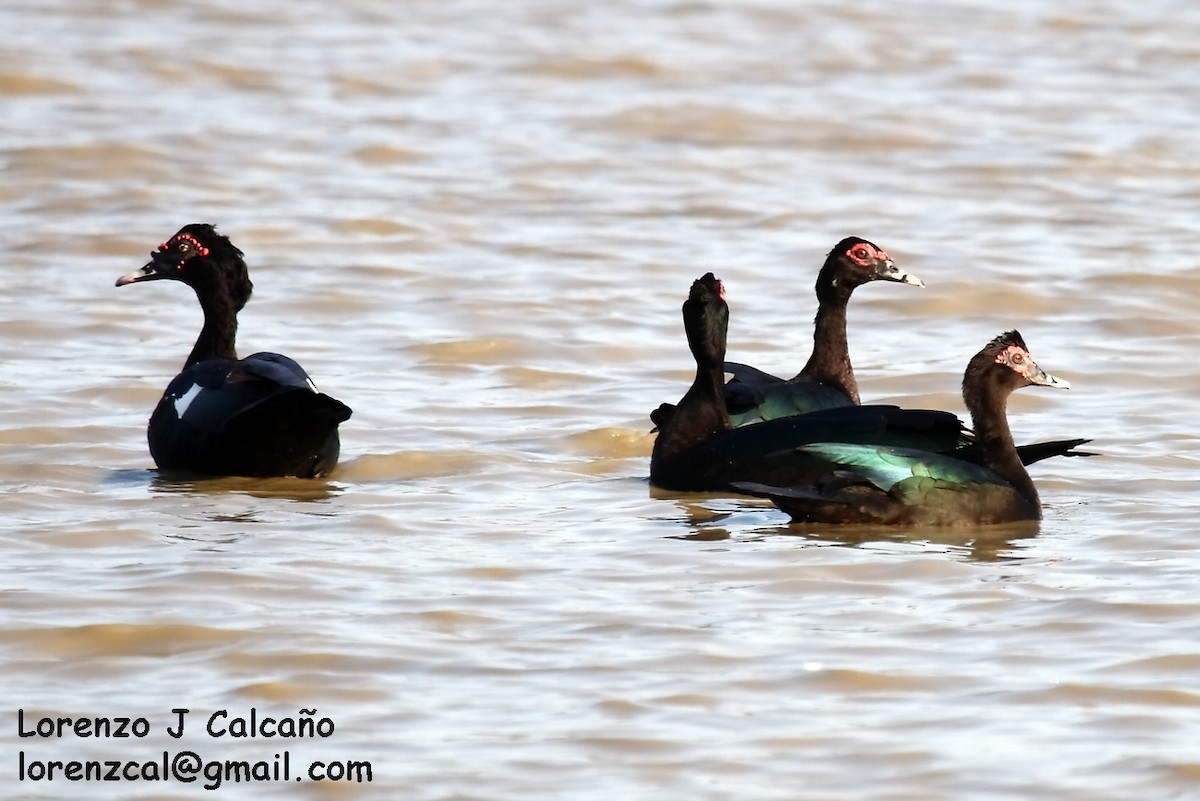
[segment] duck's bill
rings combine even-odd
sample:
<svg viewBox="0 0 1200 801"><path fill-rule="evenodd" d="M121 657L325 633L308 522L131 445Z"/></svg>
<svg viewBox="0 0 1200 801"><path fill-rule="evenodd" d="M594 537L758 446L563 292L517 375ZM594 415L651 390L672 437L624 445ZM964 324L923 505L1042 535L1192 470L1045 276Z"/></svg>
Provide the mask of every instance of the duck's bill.
<svg viewBox="0 0 1200 801"><path fill-rule="evenodd" d="M115 285L118 287L137 282L152 280L163 277L159 271L155 262L151 261L138 270L122 276L118 278Z"/></svg>
<svg viewBox="0 0 1200 801"><path fill-rule="evenodd" d="M1042 386L1064 389L1071 389L1069 381L1055 376L1044 371L1035 364L1029 372L1029 377L1032 384Z"/></svg>
<svg viewBox="0 0 1200 801"><path fill-rule="evenodd" d="M926 286L920 278L897 267L894 262L889 259L877 272L877 277L881 280L891 281L921 287Z"/></svg>

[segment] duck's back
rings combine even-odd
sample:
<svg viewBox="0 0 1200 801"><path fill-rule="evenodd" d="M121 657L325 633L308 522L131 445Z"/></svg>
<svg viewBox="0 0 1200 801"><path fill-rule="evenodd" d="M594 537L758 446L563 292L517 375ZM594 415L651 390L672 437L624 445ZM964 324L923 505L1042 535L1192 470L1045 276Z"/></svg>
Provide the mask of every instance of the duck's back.
<svg viewBox="0 0 1200 801"><path fill-rule="evenodd" d="M790 486L815 482L832 469L828 459L804 452L800 446L832 441L949 451L970 442L961 421L951 413L932 410L908 410L886 404L835 408L729 429L681 451L678 468L670 477L670 484L660 478L660 487L683 490L723 490L738 482L753 482L775 486Z"/></svg>
<svg viewBox="0 0 1200 801"><path fill-rule="evenodd" d="M801 376L784 380L747 365L725 362L724 371L732 376L726 385L726 402L731 422L735 427L823 410L857 405L856 401L838 386L824 383Z"/></svg>
<svg viewBox="0 0 1200 801"><path fill-rule="evenodd" d="M340 449L337 425L351 416L350 408L318 390L303 369L291 358L273 353L257 353L240 360L210 359L183 370L168 386L151 417L147 434L151 453L160 468L222 475L315 477L327 474L336 463Z"/></svg>

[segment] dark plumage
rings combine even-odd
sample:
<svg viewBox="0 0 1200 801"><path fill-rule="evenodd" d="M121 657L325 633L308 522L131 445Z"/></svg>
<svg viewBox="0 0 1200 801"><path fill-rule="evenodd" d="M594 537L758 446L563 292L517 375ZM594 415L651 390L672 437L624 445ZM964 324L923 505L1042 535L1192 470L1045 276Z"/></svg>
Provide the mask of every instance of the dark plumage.
<svg viewBox="0 0 1200 801"><path fill-rule="evenodd" d="M728 316L722 285L711 273L696 281L683 308L685 329L697 366L696 378L671 415L659 416L662 424L652 452L650 477L655 486L678 491L729 490L741 481L777 486L802 485L819 480L829 467L798 448L815 443L834 442L914 448L952 456L967 463L982 464L984 450L976 438L955 415L945 411L904 409L881 405L834 408L732 428L726 411L722 369ZM1072 449L1088 440L1063 440L1019 447L1018 456L1027 464L1056 455L1087 455Z"/></svg>
<svg viewBox="0 0 1200 801"><path fill-rule="evenodd" d="M820 410L860 404L859 395L849 356L846 329L847 305L855 288L871 281L881 280L924 286L920 279L899 269L887 253L869 241L856 237L846 237L829 252L816 280L818 309L815 320L813 350L803 369L791 379L783 379L748 365L731 362L724 363L724 371L732 376L725 386L725 397L731 423L736 426ZM664 403L650 415L652 420L659 429L674 408Z"/></svg>
<svg viewBox="0 0 1200 801"><path fill-rule="evenodd" d="M734 484L740 490L767 497L798 522L900 525L971 526L1041 519L1040 499L1014 444L1006 416L1007 399L1013 390L1030 385L1069 388L1068 383L1045 373L1032 358L1019 332L1010 331L994 339L970 361L963 378L963 397L974 424L976 461L966 461L960 453L939 453L931 450L880 446L833 441L808 444L794 449L797 457L810 463L820 474L812 481L784 487L748 482Z"/></svg>
<svg viewBox="0 0 1200 801"><path fill-rule="evenodd" d="M688 297L682 308L686 336L697 365L694 382L670 413L664 415L662 405L655 411L661 424L653 448L651 462L651 482L667 488L676 489L673 477L685 471L687 454L719 433L730 428L724 397L723 375L720 368L725 353L729 311L725 301L723 284L710 272L693 282Z"/></svg>
<svg viewBox="0 0 1200 801"><path fill-rule="evenodd" d="M158 468L219 475L319 477L328 474L337 463L340 447L338 425L351 416L351 408L318 390L300 365L284 355L262 352L238 360L235 350L237 314L251 295L252 286L242 252L209 224L187 225L152 253L146 266L117 280L116 286L162 279L179 280L194 289L204 315L203 327L181 373L171 381L149 420L148 443Z"/></svg>
<svg viewBox="0 0 1200 801"><path fill-rule="evenodd" d="M802 370L791 379L784 380L747 365L729 362L724 365L725 372L733 374L727 390L732 421L736 425L794 415L820 409L860 404L859 394L849 355L846 328L847 307L854 288L878 280L925 286L920 279L899 269L887 253L867 240L852 236L842 240L829 252L817 278L815 289L819 307L814 322L814 343L812 353Z"/></svg>

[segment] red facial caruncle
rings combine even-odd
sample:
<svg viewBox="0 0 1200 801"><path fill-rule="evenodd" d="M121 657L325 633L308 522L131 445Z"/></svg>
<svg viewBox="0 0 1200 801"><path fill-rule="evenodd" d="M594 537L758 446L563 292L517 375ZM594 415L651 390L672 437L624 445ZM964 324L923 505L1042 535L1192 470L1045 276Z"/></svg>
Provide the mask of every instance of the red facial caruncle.
<svg viewBox="0 0 1200 801"><path fill-rule="evenodd" d="M193 249L198 256L208 256L210 251L195 238L189 234L181 233L172 238L169 242L164 243L159 247L160 252L165 253L173 249L182 255L187 254ZM187 258L181 258L175 269L182 269Z"/></svg>
<svg viewBox="0 0 1200 801"><path fill-rule="evenodd" d="M861 242L852 246L845 254L851 261L862 266L869 266L872 261L889 261L890 258L887 253L874 247L868 243Z"/></svg>
<svg viewBox="0 0 1200 801"><path fill-rule="evenodd" d="M1028 377L1029 365L1034 363L1032 356L1024 349L1016 345L1009 345L1000 353L995 358L996 364L1005 364L1019 374Z"/></svg>

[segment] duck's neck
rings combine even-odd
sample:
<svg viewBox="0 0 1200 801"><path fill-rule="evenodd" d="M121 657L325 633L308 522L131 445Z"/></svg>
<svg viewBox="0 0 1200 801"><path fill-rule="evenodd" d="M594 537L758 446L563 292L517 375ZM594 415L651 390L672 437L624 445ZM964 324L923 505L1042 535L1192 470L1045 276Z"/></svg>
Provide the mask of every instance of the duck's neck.
<svg viewBox="0 0 1200 801"><path fill-rule="evenodd" d="M993 391L965 397L982 457L983 464L1014 487L1020 494L1035 506L1040 506L1039 498L1033 482L1018 455L1008 422L1006 409L1008 393L993 388Z"/></svg>
<svg viewBox="0 0 1200 801"><path fill-rule="evenodd" d="M185 369L205 360L219 358L237 360L235 345L237 327L237 313L241 305L224 293L218 292L204 292L197 288L197 294L203 313L204 322L201 331L185 364Z"/></svg>
<svg viewBox="0 0 1200 801"><path fill-rule="evenodd" d="M725 400L724 375L720 360L715 364L699 364L694 382L677 405L669 420L660 430L654 444L654 460L667 459L680 455L731 427Z"/></svg>
<svg viewBox="0 0 1200 801"><path fill-rule="evenodd" d="M814 346L810 358L796 378L817 382L840 390L853 400L856 405L860 403L857 386L849 356L846 325L847 307L853 288L836 283L819 282L817 287L818 307L814 327Z"/></svg>

